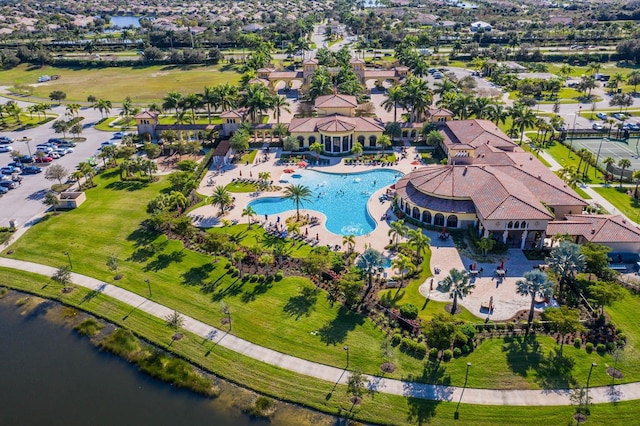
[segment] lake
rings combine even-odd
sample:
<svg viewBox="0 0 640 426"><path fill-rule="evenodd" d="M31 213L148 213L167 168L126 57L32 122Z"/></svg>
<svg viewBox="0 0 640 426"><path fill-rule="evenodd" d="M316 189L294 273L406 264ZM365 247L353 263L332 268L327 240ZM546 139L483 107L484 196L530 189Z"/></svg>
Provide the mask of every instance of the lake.
<svg viewBox="0 0 640 426"><path fill-rule="evenodd" d="M140 28L140 20L143 16L110 16L110 21L112 25L118 27L123 28L131 26L135 28Z"/></svg>
<svg viewBox="0 0 640 426"><path fill-rule="evenodd" d="M124 360L95 348L87 338L81 337L72 330L41 317L50 301L35 309L36 314L22 314L12 301L2 300L0 307L0 374L2 381L0 388L0 425L93 425L205 425L228 426L268 425L266 420L254 420L240 411L237 400L231 399L244 391L226 384L220 398L208 399L184 390L179 390L137 371L135 367ZM299 418L306 424L316 416L323 418L317 423L328 424L322 414L292 406L286 405L282 410L286 417L274 420L271 424L291 424L292 419Z"/></svg>

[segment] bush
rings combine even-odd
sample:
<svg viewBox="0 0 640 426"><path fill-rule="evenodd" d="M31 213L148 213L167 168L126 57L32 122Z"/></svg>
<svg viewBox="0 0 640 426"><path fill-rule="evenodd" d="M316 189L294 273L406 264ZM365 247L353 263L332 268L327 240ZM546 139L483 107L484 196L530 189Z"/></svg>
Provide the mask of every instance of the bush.
<svg viewBox="0 0 640 426"><path fill-rule="evenodd" d="M474 346L468 345L463 345L461 349L462 353L466 354L471 352L473 347Z"/></svg>
<svg viewBox="0 0 640 426"><path fill-rule="evenodd" d="M592 353L593 351L594 346L592 342L587 342L585 346L585 349L588 354Z"/></svg>
<svg viewBox="0 0 640 426"><path fill-rule="evenodd" d="M465 324L460 327L460 331L467 337L467 340L472 340L476 335L476 329L473 325L467 324Z"/></svg>
<svg viewBox="0 0 640 426"><path fill-rule="evenodd" d="M578 337L574 341L574 347L576 348L580 348L582 344L582 339Z"/></svg>
<svg viewBox="0 0 640 426"><path fill-rule="evenodd" d="M258 281L258 276L257 274L255 275L252 274L250 277L250 282L252 282L253 283Z"/></svg>
<svg viewBox="0 0 640 426"><path fill-rule="evenodd" d="M446 362L450 361L453 355L453 352L449 349L448 349L443 352L443 360Z"/></svg>
<svg viewBox="0 0 640 426"><path fill-rule="evenodd" d="M491 332L495 329L495 323L490 322L490 323L485 324L485 330Z"/></svg>
<svg viewBox="0 0 640 426"><path fill-rule="evenodd" d="M401 342L402 338L401 334L397 333L396 333L392 335L391 342L393 346L397 346Z"/></svg>
<svg viewBox="0 0 640 426"><path fill-rule="evenodd" d="M277 281L281 281L283 279L284 275L282 270L279 270L275 275L275 280Z"/></svg>
<svg viewBox="0 0 640 426"><path fill-rule="evenodd" d="M261 282L265 282L266 278L267 277L263 274L260 274L258 277L258 281Z"/></svg>
<svg viewBox="0 0 640 426"><path fill-rule="evenodd" d="M506 324L504 323L497 323L496 325L496 329L500 331L504 331L506 328Z"/></svg>
<svg viewBox="0 0 640 426"><path fill-rule="evenodd" d="M436 359L438 356L439 350L436 348L431 348L429 352L429 358L434 359Z"/></svg>
<svg viewBox="0 0 640 426"><path fill-rule="evenodd" d="M515 329L516 324L514 322L511 322L507 323L507 329L510 331L514 331Z"/></svg>
<svg viewBox="0 0 640 426"><path fill-rule="evenodd" d="M619 342L626 343L627 338L626 334L622 333L619 333L617 336Z"/></svg>
<svg viewBox="0 0 640 426"><path fill-rule="evenodd" d="M606 345L602 343L601 343L596 346L596 351L600 354L602 355L603 354L606 352Z"/></svg>
<svg viewBox="0 0 640 426"><path fill-rule="evenodd" d="M246 274L241 278L242 282L247 282L252 277L248 274Z"/></svg>
<svg viewBox="0 0 640 426"><path fill-rule="evenodd" d="M459 348L457 347L453 349L453 356L456 358L460 357L462 353L462 350Z"/></svg>
<svg viewBox="0 0 640 426"><path fill-rule="evenodd" d="M409 319L416 319L418 315L418 309L415 305L411 304L408 304L400 306L400 313L402 317Z"/></svg>
<svg viewBox="0 0 640 426"><path fill-rule="evenodd" d="M414 342L413 351L415 357L420 359L425 357L426 353L427 353L427 349L426 345L422 343Z"/></svg>
<svg viewBox="0 0 640 426"><path fill-rule="evenodd" d="M616 349L616 345L615 342L608 342L606 345L607 351L612 352Z"/></svg>

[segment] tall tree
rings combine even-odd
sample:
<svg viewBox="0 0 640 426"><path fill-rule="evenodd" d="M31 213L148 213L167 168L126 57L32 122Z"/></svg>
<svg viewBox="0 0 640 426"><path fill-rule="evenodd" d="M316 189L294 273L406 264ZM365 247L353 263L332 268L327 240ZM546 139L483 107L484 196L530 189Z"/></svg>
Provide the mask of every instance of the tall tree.
<svg viewBox="0 0 640 426"><path fill-rule="evenodd" d="M299 210L301 205L305 202L311 201L310 200L312 193L311 189L309 187L299 184L291 184L284 189L284 194L283 198L293 201L296 207L296 220L299 221L300 219L300 215Z"/></svg>
<svg viewBox="0 0 640 426"><path fill-rule="evenodd" d="M469 276L466 272L453 268L450 271L448 276L443 280L443 288L449 292L449 296L453 301L451 309L451 314L454 315L457 309L458 299L462 299L471 293L471 292L475 287L474 283L470 283Z"/></svg>
<svg viewBox="0 0 640 426"><path fill-rule="evenodd" d="M547 261L551 269L555 274L559 281L560 294L563 292L565 284L572 280L575 274L576 273L584 271L585 267L585 256L581 253L579 245L566 241L561 241L559 245L551 250L550 255Z"/></svg>
<svg viewBox="0 0 640 426"><path fill-rule="evenodd" d="M393 221L389 224L390 229L388 231L388 236L392 237L394 246L397 249L399 243L399 239L406 237L407 233L408 233L409 229L405 224L404 226L404 220L400 219L399 220Z"/></svg>
<svg viewBox="0 0 640 426"><path fill-rule="evenodd" d="M544 272L537 270L533 270L525 273L524 272L523 279L516 281L517 290L516 291L519 295L531 297L531 302L528 320L527 334L529 333L533 319L535 303L536 297L546 298L552 296L553 292L553 284Z"/></svg>

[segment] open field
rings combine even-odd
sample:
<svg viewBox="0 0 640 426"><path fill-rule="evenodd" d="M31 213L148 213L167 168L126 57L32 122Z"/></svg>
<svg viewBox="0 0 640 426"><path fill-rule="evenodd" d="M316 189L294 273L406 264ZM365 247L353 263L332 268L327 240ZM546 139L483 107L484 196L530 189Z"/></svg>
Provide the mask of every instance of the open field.
<svg viewBox="0 0 640 426"><path fill-rule="evenodd" d="M613 184L613 186L603 187L593 187L594 190L605 198L619 210L619 211L630 219L637 222L640 218L640 202L631 196L627 195L626 192L630 188L633 192L633 187L628 187L619 188L617 184Z"/></svg>
<svg viewBox="0 0 640 426"><path fill-rule="evenodd" d="M231 66L152 66L97 68L93 69L58 68L50 66L40 67L21 65L12 69L0 71L0 85L11 86L18 84L34 85L33 97L48 98L50 91L59 90L67 94L66 101L86 101L89 95L110 100L114 102L122 102L128 95L136 103L159 102L169 91L176 90L184 94L202 92L205 86L212 86L225 82L236 84L241 76ZM45 75L61 75L59 80L36 84L38 76Z"/></svg>

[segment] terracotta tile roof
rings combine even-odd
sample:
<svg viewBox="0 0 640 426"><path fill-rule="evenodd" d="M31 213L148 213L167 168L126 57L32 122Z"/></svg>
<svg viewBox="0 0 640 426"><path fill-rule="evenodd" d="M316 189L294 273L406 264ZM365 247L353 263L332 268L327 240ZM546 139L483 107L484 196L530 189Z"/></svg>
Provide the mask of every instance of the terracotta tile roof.
<svg viewBox="0 0 640 426"><path fill-rule="evenodd" d="M318 60L311 58L310 59L306 59L303 63L304 64L315 64L317 65L319 63Z"/></svg>
<svg viewBox="0 0 640 426"><path fill-rule="evenodd" d="M267 86L269 85L269 81L264 79L258 78L253 78L248 81L249 84L261 84L265 86Z"/></svg>
<svg viewBox="0 0 640 426"><path fill-rule="evenodd" d="M635 226L619 215L566 215L567 220L563 221L553 221L548 223L547 231L547 235L565 234L584 237L587 241L600 244L623 242L637 242L640 238L640 230Z"/></svg>
<svg viewBox="0 0 640 426"><path fill-rule="evenodd" d="M391 78L396 77L396 71L394 70L365 70L364 73L365 78Z"/></svg>
<svg viewBox="0 0 640 426"><path fill-rule="evenodd" d="M352 58L350 61L351 64L360 63L365 63L365 61L363 59L359 58Z"/></svg>
<svg viewBox="0 0 640 426"><path fill-rule="evenodd" d="M363 132L383 132L385 129L382 123L372 118L364 117L348 117L335 114L327 117L297 118L292 119L289 125L289 131L292 132L312 133L321 130L330 132L333 131L347 131L351 130Z"/></svg>
<svg viewBox="0 0 640 426"><path fill-rule="evenodd" d="M257 70L257 73L270 73L276 70L273 68L269 68L265 67Z"/></svg>
<svg viewBox="0 0 640 426"><path fill-rule="evenodd" d="M429 109L428 113L430 116L439 117L446 116L453 117L453 113L450 110L442 108L437 108L433 109Z"/></svg>
<svg viewBox="0 0 640 426"><path fill-rule="evenodd" d="M476 120L469 120L449 121L443 129L444 135L444 144L448 147L463 143L473 146L477 148L485 144L489 144L506 151L512 151L518 146L493 123L487 120Z"/></svg>
<svg viewBox="0 0 640 426"><path fill-rule="evenodd" d="M319 96L315 101L314 106L317 108L356 108L358 105L356 97L349 95L332 94L330 95Z"/></svg>
<svg viewBox="0 0 640 426"><path fill-rule="evenodd" d="M160 114L154 111L148 111L146 110L139 113L134 116L134 119L156 119L158 116Z"/></svg>
<svg viewBox="0 0 640 426"><path fill-rule="evenodd" d="M477 212L483 219L518 220L548 220L553 218L537 197L517 180L502 172L489 166L474 166L432 165L420 169L405 176L396 184L396 188L401 198L411 196L416 199L415 191L434 198L464 200L472 202Z"/></svg>
<svg viewBox="0 0 640 426"><path fill-rule="evenodd" d="M243 118L245 117L247 113L246 108L240 108L238 109L225 111L220 114L220 118Z"/></svg>
<svg viewBox="0 0 640 426"><path fill-rule="evenodd" d="M269 79L271 80L282 79L290 79L301 78L303 77L303 73L299 71L274 71L269 74Z"/></svg>

